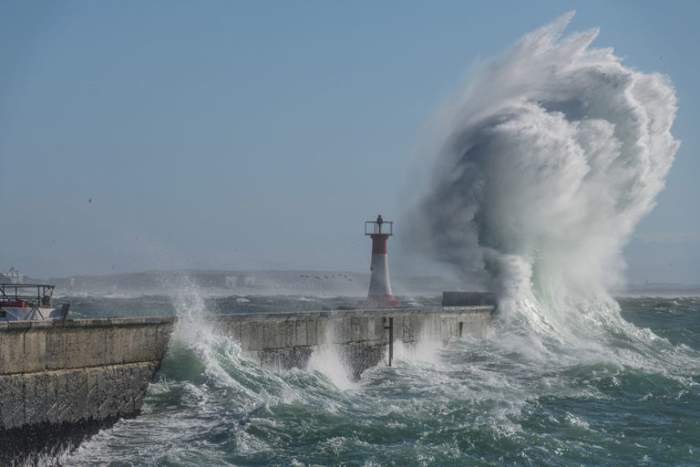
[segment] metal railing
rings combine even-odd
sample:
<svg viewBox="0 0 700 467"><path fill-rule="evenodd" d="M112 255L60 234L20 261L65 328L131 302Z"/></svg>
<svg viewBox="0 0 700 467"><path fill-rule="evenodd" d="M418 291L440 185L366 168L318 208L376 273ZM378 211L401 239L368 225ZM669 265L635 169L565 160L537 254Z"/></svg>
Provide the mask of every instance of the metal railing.
<svg viewBox="0 0 700 467"><path fill-rule="evenodd" d="M380 223L375 221L365 221L365 235L382 234L389 235L389 236L393 235L393 221L384 221Z"/></svg>
<svg viewBox="0 0 700 467"><path fill-rule="evenodd" d="M26 302L34 306L50 306L52 296L55 286L43 284L0 284L0 302L5 301L21 301Z"/></svg>

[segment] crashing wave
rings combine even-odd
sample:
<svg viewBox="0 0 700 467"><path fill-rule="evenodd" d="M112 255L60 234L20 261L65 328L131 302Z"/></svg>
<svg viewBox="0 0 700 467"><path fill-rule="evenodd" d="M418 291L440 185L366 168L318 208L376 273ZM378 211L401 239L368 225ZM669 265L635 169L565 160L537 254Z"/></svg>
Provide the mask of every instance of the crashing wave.
<svg viewBox="0 0 700 467"><path fill-rule="evenodd" d="M499 294L502 319L566 343L590 333L590 329L620 325L619 308L606 291L620 283L624 267L622 249L639 220L652 209L680 144L670 132L677 108L675 92L666 76L641 72L623 65L612 49L592 47L598 30L563 35L574 13L569 13L521 38L509 51L478 68L462 96L443 116L432 185L412 216L415 246L452 265L465 277L477 277Z"/></svg>

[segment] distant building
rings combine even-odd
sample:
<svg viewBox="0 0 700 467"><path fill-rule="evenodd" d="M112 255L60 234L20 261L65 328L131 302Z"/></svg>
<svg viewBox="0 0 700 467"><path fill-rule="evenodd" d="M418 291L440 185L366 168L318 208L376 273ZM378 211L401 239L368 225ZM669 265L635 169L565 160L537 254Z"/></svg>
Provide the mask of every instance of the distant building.
<svg viewBox="0 0 700 467"><path fill-rule="evenodd" d="M256 284L255 276L249 275L240 275L238 278L238 283L240 286L247 287L254 287Z"/></svg>
<svg viewBox="0 0 700 467"><path fill-rule="evenodd" d="M19 272L15 267L10 267L7 274L10 283L15 284L20 284L24 283L24 275Z"/></svg>

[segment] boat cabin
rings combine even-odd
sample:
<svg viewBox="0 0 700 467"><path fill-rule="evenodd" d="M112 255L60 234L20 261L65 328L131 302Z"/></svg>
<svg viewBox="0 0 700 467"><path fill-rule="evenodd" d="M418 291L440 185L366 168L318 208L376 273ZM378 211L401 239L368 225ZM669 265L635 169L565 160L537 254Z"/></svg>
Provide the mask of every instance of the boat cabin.
<svg viewBox="0 0 700 467"><path fill-rule="evenodd" d="M58 308L52 307L52 296L55 288L53 285L37 284L0 284L0 321L35 320L48 320L65 319L68 313L69 305L65 304Z"/></svg>

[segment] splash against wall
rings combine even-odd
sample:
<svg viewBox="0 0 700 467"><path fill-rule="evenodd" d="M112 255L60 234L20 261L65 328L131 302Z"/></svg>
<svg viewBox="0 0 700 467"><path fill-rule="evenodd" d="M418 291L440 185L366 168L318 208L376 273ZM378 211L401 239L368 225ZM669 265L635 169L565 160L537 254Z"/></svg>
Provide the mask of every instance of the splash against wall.
<svg viewBox="0 0 700 467"><path fill-rule="evenodd" d="M510 307L539 327L556 327L556 311L577 301L577 314L591 304L609 300L606 290L621 281L624 265L621 250L640 219L652 209L655 198L661 190L680 143L670 134L677 108L675 92L668 78L659 74L642 73L622 64L612 49L591 46L599 31L593 30L567 35L562 34L573 16L573 11L526 35L502 55L483 64L470 80L463 95L446 111L437 142L434 181L413 214L416 247L457 268L464 276L477 275L501 297L502 309ZM536 313L522 313L525 308L538 309Z"/></svg>

